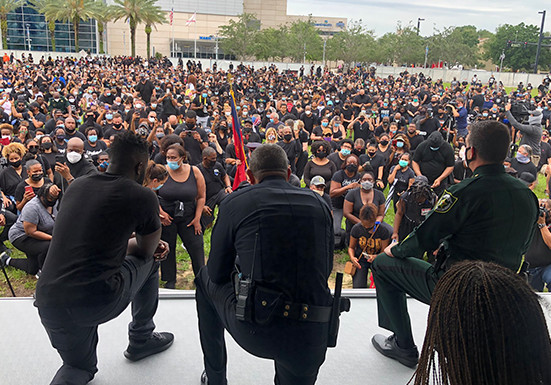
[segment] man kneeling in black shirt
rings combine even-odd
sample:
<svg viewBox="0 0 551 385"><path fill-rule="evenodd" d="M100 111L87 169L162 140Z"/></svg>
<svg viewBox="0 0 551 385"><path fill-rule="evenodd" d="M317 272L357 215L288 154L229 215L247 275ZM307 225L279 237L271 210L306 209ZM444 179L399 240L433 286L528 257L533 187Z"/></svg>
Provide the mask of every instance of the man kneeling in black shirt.
<svg viewBox="0 0 551 385"><path fill-rule="evenodd" d="M67 189L54 229L51 243L36 291L36 304L40 317L52 344L57 350L64 362L50 384L85 384L92 380L97 370L96 348L98 341L98 325L117 317L132 302L132 321L129 325L129 345L124 355L133 362L164 350L171 346L174 336L170 333L153 333L155 326L153 320L158 304L158 260L164 258L168 251L168 246L160 240L161 232L158 201L154 192L139 185L143 182L148 158L147 144L132 133L126 132L115 137L110 149L110 165L105 173L79 178Z"/></svg>

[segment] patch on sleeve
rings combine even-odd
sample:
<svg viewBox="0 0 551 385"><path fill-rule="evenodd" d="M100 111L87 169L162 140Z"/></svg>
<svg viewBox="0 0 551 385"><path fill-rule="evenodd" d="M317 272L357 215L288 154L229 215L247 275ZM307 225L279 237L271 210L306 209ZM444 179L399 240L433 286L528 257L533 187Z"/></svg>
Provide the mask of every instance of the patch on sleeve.
<svg viewBox="0 0 551 385"><path fill-rule="evenodd" d="M434 210L437 213L447 213L454 205L457 202L458 198L457 198L447 191L444 191L443 195L441 197L437 203Z"/></svg>

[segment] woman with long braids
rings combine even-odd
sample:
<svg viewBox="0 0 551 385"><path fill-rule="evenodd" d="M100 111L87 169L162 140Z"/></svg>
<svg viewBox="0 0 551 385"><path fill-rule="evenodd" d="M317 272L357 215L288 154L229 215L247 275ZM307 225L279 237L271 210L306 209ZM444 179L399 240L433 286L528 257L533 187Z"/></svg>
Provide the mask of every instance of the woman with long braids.
<svg viewBox="0 0 551 385"><path fill-rule="evenodd" d="M463 261L452 266L439 280L432 295L425 338L417 370L412 380L415 385L538 385L551 384L551 340L538 295L530 288L523 277L500 265L479 261Z"/></svg>

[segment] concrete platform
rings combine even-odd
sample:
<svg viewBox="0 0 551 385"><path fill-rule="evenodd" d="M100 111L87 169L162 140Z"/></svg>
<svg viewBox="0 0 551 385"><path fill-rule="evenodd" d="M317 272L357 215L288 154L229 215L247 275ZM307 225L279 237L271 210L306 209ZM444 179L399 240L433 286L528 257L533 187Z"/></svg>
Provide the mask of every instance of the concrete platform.
<svg viewBox="0 0 551 385"><path fill-rule="evenodd" d="M98 348L99 370L91 385L134 385L139 384L198 385L203 366L197 326L194 292L163 290L155 322L159 331L172 331L175 335L174 345L167 351L135 363L126 360L122 353L127 347L127 325L130 320L129 308L117 319L99 327L100 340ZM342 384L351 385L363 385L367 384L388 385L406 384L411 378L413 371L392 360L384 358L375 351L370 342L372 334L388 332L377 327L376 304L373 290L354 291L352 299L352 311L342 315L338 347L328 351L326 360L320 371L317 384L324 385ZM30 298L0 299L0 384L11 385L48 384L61 363L59 356L51 346ZM273 362L251 356L243 350L227 335L229 383L233 385L250 385L273 384ZM421 347L424 336L428 306L410 299L408 303L416 342Z"/></svg>

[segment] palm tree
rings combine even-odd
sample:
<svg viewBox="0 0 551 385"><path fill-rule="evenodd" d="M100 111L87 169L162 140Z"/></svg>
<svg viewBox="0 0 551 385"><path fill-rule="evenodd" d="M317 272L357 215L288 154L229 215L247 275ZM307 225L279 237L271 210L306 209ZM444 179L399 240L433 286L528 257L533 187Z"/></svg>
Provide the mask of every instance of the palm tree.
<svg viewBox="0 0 551 385"><path fill-rule="evenodd" d="M96 5L94 18L96 19L97 23L99 42L99 53L101 54L105 53L104 50L104 45L103 36L105 29L105 24L113 19L112 13L113 7L104 3L102 0L97 0Z"/></svg>
<svg viewBox="0 0 551 385"><path fill-rule="evenodd" d="M7 44L8 30L7 17L9 13L22 6L23 0L0 0L0 28L2 36L2 40L3 50L8 48Z"/></svg>
<svg viewBox="0 0 551 385"><path fill-rule="evenodd" d="M60 0L49 3L46 9L45 16L49 18L66 22L71 22L74 30L75 47L75 51L79 52L79 29L80 21L86 21L95 16L97 5L94 0Z"/></svg>
<svg viewBox="0 0 551 385"><path fill-rule="evenodd" d="M28 4L39 13L44 15L48 26L51 42L52 51L56 51L55 40L55 30L56 24L55 26L56 19L51 17L53 15L46 15L48 7L55 7L50 3L56 3L57 5L57 0L33 0Z"/></svg>
<svg viewBox="0 0 551 385"><path fill-rule="evenodd" d="M150 42L152 30L152 26L156 24L161 24L166 21L165 16L163 10L162 12L159 7L158 9L152 9L145 14L143 18L144 18L145 28L146 38L147 36L146 42L147 58L150 58L150 46L151 46Z"/></svg>
<svg viewBox="0 0 551 385"><path fill-rule="evenodd" d="M136 28L139 23L144 23L148 20L150 21L149 25L163 22L161 21L155 21L157 17L162 14L161 8L155 4L157 0L115 0L114 5L113 18L115 22L120 19L124 19L129 24L131 40L131 56L135 57L135 50ZM150 33L149 31L148 38Z"/></svg>

